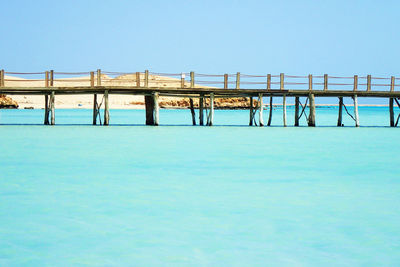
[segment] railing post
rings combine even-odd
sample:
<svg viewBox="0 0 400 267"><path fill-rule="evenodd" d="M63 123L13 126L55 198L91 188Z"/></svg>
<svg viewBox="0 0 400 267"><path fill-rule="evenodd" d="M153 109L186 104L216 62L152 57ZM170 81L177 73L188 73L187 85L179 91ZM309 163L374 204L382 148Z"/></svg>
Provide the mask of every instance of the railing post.
<svg viewBox="0 0 400 267"><path fill-rule="evenodd" d="M358 89L358 75L354 75L354 78L353 91L357 91Z"/></svg>
<svg viewBox="0 0 400 267"><path fill-rule="evenodd" d="M185 86L185 80L186 76L185 78L185 73L181 73L181 88L184 88Z"/></svg>
<svg viewBox="0 0 400 267"><path fill-rule="evenodd" d="M367 75L367 91L371 91L371 75Z"/></svg>
<svg viewBox="0 0 400 267"><path fill-rule="evenodd" d="M90 85L93 89L94 85L94 72L92 72L94 71L90 72Z"/></svg>
<svg viewBox="0 0 400 267"><path fill-rule="evenodd" d="M136 72L136 87L138 87L139 89L140 85L140 72Z"/></svg>
<svg viewBox="0 0 400 267"><path fill-rule="evenodd" d="M50 70L50 86L53 87L54 85L54 70Z"/></svg>
<svg viewBox="0 0 400 267"><path fill-rule="evenodd" d="M45 71L45 87L49 87L49 71Z"/></svg>
<svg viewBox="0 0 400 267"><path fill-rule="evenodd" d="M228 74L224 74L224 89L228 89Z"/></svg>
<svg viewBox="0 0 400 267"><path fill-rule="evenodd" d="M390 91L394 92L392 91L394 91L395 83L395 77L393 76L391 76L391 80Z"/></svg>
<svg viewBox="0 0 400 267"><path fill-rule="evenodd" d="M267 90L270 90L271 88L271 74L267 74Z"/></svg>
<svg viewBox="0 0 400 267"><path fill-rule="evenodd" d="M312 91L313 89L313 77L311 73L310 75L309 73L308 78L309 91Z"/></svg>
<svg viewBox="0 0 400 267"><path fill-rule="evenodd" d="M328 90L328 74L324 74L324 91Z"/></svg>
<svg viewBox="0 0 400 267"><path fill-rule="evenodd" d="M0 86L3 87L4 87L4 78L5 80L4 75L4 69L3 69L1 70L0 71Z"/></svg>
<svg viewBox="0 0 400 267"><path fill-rule="evenodd" d="M190 73L190 87L193 88L195 87L195 74L192 70Z"/></svg>
<svg viewBox="0 0 400 267"><path fill-rule="evenodd" d="M149 86L149 71L147 70L145 70L145 79L144 77L145 81L145 87L148 88Z"/></svg>
<svg viewBox="0 0 400 267"><path fill-rule="evenodd" d="M236 89L240 89L240 72L237 72L236 77Z"/></svg>
<svg viewBox="0 0 400 267"><path fill-rule="evenodd" d="M280 90L284 90L284 73L280 73Z"/></svg>
<svg viewBox="0 0 400 267"><path fill-rule="evenodd" d="M101 69L97 69L97 86L101 86Z"/></svg>

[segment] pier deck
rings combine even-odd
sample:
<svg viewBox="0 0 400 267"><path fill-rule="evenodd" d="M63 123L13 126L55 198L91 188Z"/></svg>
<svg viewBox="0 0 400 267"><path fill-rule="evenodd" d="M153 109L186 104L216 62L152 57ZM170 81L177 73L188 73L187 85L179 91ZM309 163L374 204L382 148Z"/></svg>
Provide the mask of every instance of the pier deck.
<svg viewBox="0 0 400 267"><path fill-rule="evenodd" d="M387 98L389 103L389 125L394 127L398 125L400 114L395 118L395 103L400 109L400 92L396 83L399 78L392 77L373 77L369 75L362 77L355 75L351 77L341 77L325 75L317 76L294 76L282 74L274 75L269 74L265 75L225 74L221 75L195 74L194 72L173 74L142 72L129 73L111 72L90 72L70 73L49 71L32 73L17 73L0 70L0 94L11 95L44 95L45 118L44 124L55 124L55 95L72 95L93 94L93 124L97 124L97 118L100 114L101 104L97 103L97 95L104 95L104 125L109 125L109 111L108 98L109 94L140 95L145 96L146 118L146 125L159 125L159 111L158 96L181 97L190 98L190 107L193 119L195 125L195 114L192 98L199 98L199 111L200 125L204 125L204 110L208 108L206 126L213 124L214 110L214 98L225 98L246 97L250 98L249 106L250 114L250 125L256 124L254 115L258 111L258 125L263 127L263 107L270 107L268 125L270 125L272 114L272 98L282 98L283 106L283 122L286 127L286 97L295 97L295 126L298 126L299 119L308 109L308 126L316 126L315 97L335 97L339 98L338 126L343 126L342 122L343 106L355 122L355 126L359 126L357 97L376 98ZM354 114L350 114L343 102L344 97L353 98ZM269 106L262 104L265 97L270 97ZM252 98L258 98L258 107L253 107ZM300 104L300 97L306 97L306 103ZM208 107L204 103L205 99L210 99ZM42 75L43 79L33 78L36 75ZM68 77L55 79L55 75Z"/></svg>

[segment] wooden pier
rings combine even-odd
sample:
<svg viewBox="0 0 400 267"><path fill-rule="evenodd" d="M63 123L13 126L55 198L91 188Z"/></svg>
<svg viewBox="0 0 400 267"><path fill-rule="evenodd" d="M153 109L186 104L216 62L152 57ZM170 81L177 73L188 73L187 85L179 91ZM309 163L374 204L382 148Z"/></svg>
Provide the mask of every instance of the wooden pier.
<svg viewBox="0 0 400 267"><path fill-rule="evenodd" d="M397 127L400 116L400 89L400 78L390 77L374 77L370 75L345 77L331 76L327 74L321 75L294 76L281 73L277 75L268 74L262 75L253 75L237 73L233 74L202 74L193 72L187 73L152 73L147 70L143 72L103 72L99 69L95 72L56 72L52 70L43 72L27 73L21 73L0 71L0 94L11 95L44 95L44 125L55 125L55 100L58 95L78 95L89 94L93 95L93 125L101 123L100 110L104 108L102 125L109 125L110 115L109 95L117 94L128 95L144 95L146 114L145 121L147 125L159 125L160 118L159 111L159 97L164 96L182 98L189 98L193 125L196 125L196 113L193 102L195 98L199 98L198 114L199 124L212 126L214 119L214 100L220 98L232 98L245 97L249 98L249 125L264 126L264 109L269 109L267 126L271 125L273 110L273 99L281 99L283 108L283 126L287 126L286 102L288 98L295 98L295 111L294 126L299 126L300 118L305 116L308 126L317 126L317 116L315 98L326 97L333 97L338 98L338 115L337 126L343 126L343 116L346 114L354 120L354 126L359 127L358 98L387 98L389 107L388 114L389 127ZM354 107L353 112L349 112L344 102L344 98L351 99ZM258 100L256 106L252 105L254 98ZM265 98L269 98L268 105L264 104ZM102 95L103 99L99 102L98 95ZM306 99L301 104L301 98Z"/></svg>

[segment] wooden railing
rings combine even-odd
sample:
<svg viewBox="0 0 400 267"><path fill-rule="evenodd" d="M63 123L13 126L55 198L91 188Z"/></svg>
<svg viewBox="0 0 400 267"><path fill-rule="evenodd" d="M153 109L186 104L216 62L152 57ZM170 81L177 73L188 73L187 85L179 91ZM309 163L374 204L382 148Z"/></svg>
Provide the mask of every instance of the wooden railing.
<svg viewBox="0 0 400 267"><path fill-rule="evenodd" d="M29 73L0 71L0 87L6 87L31 86L35 87L80 86L86 86L90 87L101 86L155 87L190 88L197 88L206 87L228 89L252 89L283 90L287 89L292 90L320 90L325 91L332 90L355 91L396 91L400 85L400 78L390 77L376 77L371 75L337 76L332 76L327 74L321 75L312 75L312 74L301 76L295 75L275 74L255 75L238 73L230 74L207 74L191 72L187 73L164 73L150 72L147 70L143 72L121 72L101 71L100 69L96 71L86 72L56 72L52 70L41 72L33 72Z"/></svg>

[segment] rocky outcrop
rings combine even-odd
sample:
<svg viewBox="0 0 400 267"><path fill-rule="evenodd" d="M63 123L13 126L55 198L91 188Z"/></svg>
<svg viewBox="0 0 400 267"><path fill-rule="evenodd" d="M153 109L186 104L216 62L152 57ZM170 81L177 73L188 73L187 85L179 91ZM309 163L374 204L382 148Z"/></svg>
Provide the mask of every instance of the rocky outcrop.
<svg viewBox="0 0 400 267"><path fill-rule="evenodd" d="M8 97L5 95L0 94L0 109L14 109L18 108L18 103L9 97Z"/></svg>
<svg viewBox="0 0 400 267"><path fill-rule="evenodd" d="M250 104L249 98L243 97L238 98L218 98L214 100L214 107L217 109L248 109ZM190 103L189 98L181 98L165 97L161 97L159 103L160 108L177 108L175 109L184 108L190 108ZM199 107L199 101L198 97L193 99L195 109ZM137 101L129 103L132 105L144 105L144 102ZM204 102L204 107L209 107L209 99L206 98ZM258 107L258 101L253 98L253 107Z"/></svg>
<svg viewBox="0 0 400 267"><path fill-rule="evenodd" d="M249 108L250 102L249 98L243 97L238 98L218 98L214 100L214 105L216 109L245 109ZM190 105L189 98L184 98L178 99L174 98L176 99L161 100L159 104L161 108L188 108ZM199 99L193 99L195 108L199 108ZM207 108L209 105L209 99L206 99L204 104ZM253 99L253 106L258 106L258 101Z"/></svg>

